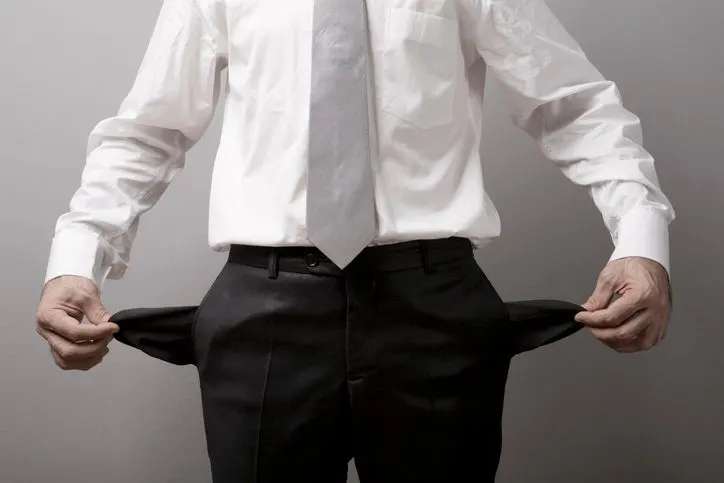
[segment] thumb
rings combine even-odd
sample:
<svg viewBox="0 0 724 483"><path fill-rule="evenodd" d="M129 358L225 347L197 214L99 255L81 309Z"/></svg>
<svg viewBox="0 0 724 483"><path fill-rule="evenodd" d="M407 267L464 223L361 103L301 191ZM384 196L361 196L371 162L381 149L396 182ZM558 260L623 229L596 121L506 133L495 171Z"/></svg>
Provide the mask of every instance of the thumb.
<svg viewBox="0 0 724 483"><path fill-rule="evenodd" d="M585 310L590 312L594 311L601 310L607 307L614 295L615 291L613 283L605 277L600 277L593 292L587 300L581 305Z"/></svg>
<svg viewBox="0 0 724 483"><path fill-rule="evenodd" d="M111 315L101 301L99 296L95 296L90 299L84 308L85 314L90 322L95 325L102 325L110 323ZM113 333L117 332L118 328L116 324L112 324L114 327Z"/></svg>

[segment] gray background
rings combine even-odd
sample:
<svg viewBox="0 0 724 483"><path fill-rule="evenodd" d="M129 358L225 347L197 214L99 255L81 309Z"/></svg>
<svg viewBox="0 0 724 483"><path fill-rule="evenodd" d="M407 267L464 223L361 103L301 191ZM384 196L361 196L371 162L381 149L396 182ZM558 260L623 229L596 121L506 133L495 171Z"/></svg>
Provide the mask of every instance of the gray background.
<svg viewBox="0 0 724 483"><path fill-rule="evenodd" d="M645 146L657 157L661 182L676 206L678 218L672 227L672 263L676 309L668 339L656 351L632 356L618 356L585 333L514 361L505 418L505 447L499 481L503 483L563 482L568 483L714 483L724 481L720 471L724 417L721 275L724 271L721 219L724 177L724 34L720 29L724 4L710 0L554 0L551 5L604 74L618 81L627 105L644 119ZM154 23L160 2L143 0L0 2L0 85L2 169L0 180L0 286L0 483L112 483L209 482L195 370L168 367L114 343L109 360L89 373L62 373L54 367L45 344L34 332L34 315L54 223L77 186L84 159L86 136L96 121L113 113L129 88ZM505 299L553 297L583 302L612 248L600 218L585 193L567 182L526 136L512 127L495 82L489 83L484 151L488 187L503 216L504 236L479 254L480 262ZM158 206L145 217L134 249L133 266L123 281L109 284L104 299L111 311L128 306L197 303L225 259L206 248L207 194L219 120L190 155L188 165Z"/></svg>

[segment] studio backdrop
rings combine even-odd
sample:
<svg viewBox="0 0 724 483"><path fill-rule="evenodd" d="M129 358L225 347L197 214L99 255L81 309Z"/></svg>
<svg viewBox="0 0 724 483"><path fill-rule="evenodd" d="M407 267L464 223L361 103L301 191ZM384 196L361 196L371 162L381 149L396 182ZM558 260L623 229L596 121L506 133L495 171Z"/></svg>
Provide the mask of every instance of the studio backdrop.
<svg viewBox="0 0 724 483"><path fill-rule="evenodd" d="M603 73L617 82L627 106L642 118L645 147L655 156L662 186L673 202L678 217L670 229L675 312L667 339L651 353L619 356L596 341L586 330L514 359L510 373L504 421L504 448L499 475L500 483L712 483L723 481L720 467L724 430L724 323L722 312L724 169L724 4L710 0L550 0L549 4ZM46 344L35 332L35 313L54 225L80 180L88 133L99 120L113 114L130 87L160 8L160 0L0 1L0 227L0 483L162 483L209 483L197 376L193 366L169 365L116 341L106 362L88 373L63 373L54 366ZM484 116L483 154L486 185L503 218L503 236L478 253L478 261L505 300L545 298L584 302L613 247L599 215L585 192L569 183L540 153L535 143L511 124L499 85L490 77ZM226 258L206 248L208 184L220 125L218 117L203 140L188 156L187 165L157 207L144 216L134 248L131 267L122 281L108 283L102 297L112 312L131 307L197 305Z"/></svg>

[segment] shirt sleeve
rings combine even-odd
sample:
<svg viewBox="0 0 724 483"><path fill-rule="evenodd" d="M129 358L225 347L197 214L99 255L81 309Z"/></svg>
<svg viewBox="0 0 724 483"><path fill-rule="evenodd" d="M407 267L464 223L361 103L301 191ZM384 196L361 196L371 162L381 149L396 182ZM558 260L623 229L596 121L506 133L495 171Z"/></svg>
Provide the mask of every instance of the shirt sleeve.
<svg viewBox="0 0 724 483"><path fill-rule="evenodd" d="M132 87L115 116L101 121L92 131L89 137L86 162L79 188L72 197L68 211L59 217L52 242L45 281L64 275L79 275L93 280L100 289L106 278L121 278L129 262L129 254L139 225L139 217L159 200L174 177L183 167L186 152L198 141L211 122L219 98L221 73L225 65L225 54L220 31L214 30L214 19L201 9L195 0L164 0L150 41Z"/></svg>
<svg viewBox="0 0 724 483"><path fill-rule="evenodd" d="M642 256L658 262L669 272L669 241L668 228L675 215L672 205L660 188L652 157L642 146L642 132L639 118L623 106L617 86L602 76L543 0L467 0L467 27L480 55L494 76L503 83L514 124L530 134L539 144L545 156L555 162L568 179L586 188L601 214L615 246L610 260L631 256Z"/></svg>

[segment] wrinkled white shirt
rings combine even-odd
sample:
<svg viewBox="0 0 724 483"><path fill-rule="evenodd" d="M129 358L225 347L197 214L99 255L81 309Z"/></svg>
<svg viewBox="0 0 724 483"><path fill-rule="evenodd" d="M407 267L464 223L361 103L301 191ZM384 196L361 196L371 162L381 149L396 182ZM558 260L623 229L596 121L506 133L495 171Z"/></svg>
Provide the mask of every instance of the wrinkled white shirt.
<svg viewBox="0 0 724 483"><path fill-rule="evenodd" d="M480 148L485 65L504 85L514 123L535 138L542 150L572 182L587 188L615 242L611 260L628 256L645 256L669 268L668 227L675 213L659 186L651 155L641 147L640 119L622 106L616 85L602 76L542 0L368 0L372 90L370 105L378 230L376 244L454 236L469 238L479 248L500 234L500 217L486 192L481 167ZM107 278L121 278L127 267L140 216L157 202L183 165L185 153L202 137L214 114L223 78L227 80L222 133L215 161L210 195L209 244L220 252L233 243L270 246L308 245L305 220L306 180L313 0L165 0L138 75L118 114L100 122L91 134L81 185L57 223L45 280L69 273L93 279L100 288Z"/></svg>

